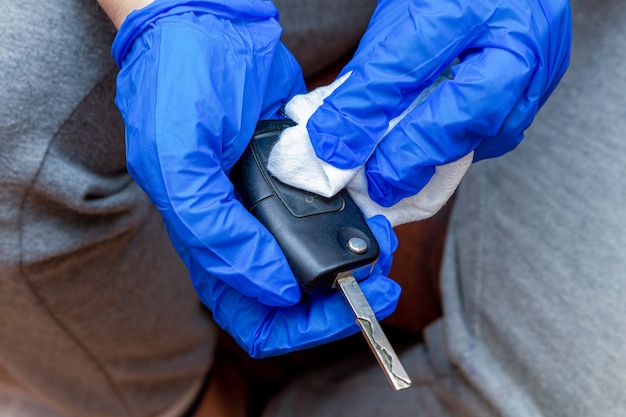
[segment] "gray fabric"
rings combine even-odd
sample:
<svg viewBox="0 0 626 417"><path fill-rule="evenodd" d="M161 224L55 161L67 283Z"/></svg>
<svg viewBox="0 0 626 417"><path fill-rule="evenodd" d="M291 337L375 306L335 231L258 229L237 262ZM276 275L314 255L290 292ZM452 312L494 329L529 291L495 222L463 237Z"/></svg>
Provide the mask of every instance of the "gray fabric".
<svg viewBox="0 0 626 417"><path fill-rule="evenodd" d="M265 416L465 416L554 417L593 416L626 416L626 256L626 132L626 9L620 0L588 1L574 0L574 48L570 70L527 134L527 138L518 149L503 158L476 163L465 178L456 201L447 242L442 279L445 316L427 329L425 344L415 345L400 355L416 384L410 391L399 393L392 392L374 361L358 362L303 378L274 400Z"/></svg>
<svg viewBox="0 0 626 417"><path fill-rule="evenodd" d="M180 400L194 395L212 360L214 325L201 307L187 277L186 270L171 247L157 212L125 171L123 126L113 102L115 67L109 52L114 30L94 1L60 0L52 2L2 1L0 49L0 95L3 103L0 110L0 369L0 415L34 415L53 416L52 412L36 414L46 402L65 416L158 416ZM21 395L23 405L15 405Z"/></svg>
<svg viewBox="0 0 626 417"><path fill-rule="evenodd" d="M113 102L116 69L109 50L115 31L94 0L19 1L2 0L0 51L0 136L0 410L0 415L15 417L163 416L177 413L171 407L187 406L212 362L215 330L207 312L201 308L188 279L187 272L172 249L157 212L125 171L123 125ZM278 0L285 31L284 38L310 75L355 47L376 2L304 2L300 0Z"/></svg>
<svg viewBox="0 0 626 417"><path fill-rule="evenodd" d="M282 39L285 44L293 53L302 67L305 77L315 74L330 64L351 54L357 45L376 6L376 0L317 0L313 1L291 0L274 0L280 14L280 23L284 30Z"/></svg>
<svg viewBox="0 0 626 417"><path fill-rule="evenodd" d="M453 234L444 285L447 293L447 335L451 359L502 414L509 416L626 416L626 349L626 210L622 209L626 201L626 140L626 51L626 9L620 0L587 2L572 1L575 21L574 48L571 67L558 90L528 133L526 143L508 157L476 165L460 195L452 226Z"/></svg>

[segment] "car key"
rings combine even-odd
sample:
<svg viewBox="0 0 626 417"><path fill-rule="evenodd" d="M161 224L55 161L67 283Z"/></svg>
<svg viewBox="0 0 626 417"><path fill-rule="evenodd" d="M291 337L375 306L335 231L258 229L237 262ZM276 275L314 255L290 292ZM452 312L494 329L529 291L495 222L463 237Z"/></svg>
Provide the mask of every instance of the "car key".
<svg viewBox="0 0 626 417"><path fill-rule="evenodd" d="M339 290L346 299L367 342L390 383L395 390L407 389L412 383L376 318L357 281L368 276L379 255L379 246L359 209L345 190L329 199L282 183L267 170L268 157L282 130L294 125L290 120L269 120L260 122L249 145L231 172L231 180L241 203L272 233L284 253L291 268L302 289L313 296Z"/></svg>

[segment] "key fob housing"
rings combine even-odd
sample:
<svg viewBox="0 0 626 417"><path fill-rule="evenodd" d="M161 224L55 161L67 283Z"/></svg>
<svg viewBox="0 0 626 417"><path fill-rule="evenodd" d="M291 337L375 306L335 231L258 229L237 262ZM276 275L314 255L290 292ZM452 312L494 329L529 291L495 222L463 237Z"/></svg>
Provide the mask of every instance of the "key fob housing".
<svg viewBox="0 0 626 417"><path fill-rule="evenodd" d="M379 246L357 205L345 190L330 198L325 197L289 186L276 178L267 169L268 157L282 130L295 125L291 120L269 120L259 122L253 137L242 156L232 170L230 176L238 198L245 208L272 233L282 250L296 278L305 292L314 295L332 292L337 274L345 272L353 272L357 279L367 277L379 255Z"/></svg>

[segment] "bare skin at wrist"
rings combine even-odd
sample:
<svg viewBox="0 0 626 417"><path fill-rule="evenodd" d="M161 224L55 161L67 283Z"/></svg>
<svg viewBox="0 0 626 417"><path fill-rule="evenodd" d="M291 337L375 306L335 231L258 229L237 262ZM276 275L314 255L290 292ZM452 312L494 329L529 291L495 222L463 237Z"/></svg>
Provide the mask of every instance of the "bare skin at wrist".
<svg viewBox="0 0 626 417"><path fill-rule="evenodd" d="M102 8L111 20L115 27L118 29L126 18L132 11L141 9L154 1L155 0L98 0L98 2Z"/></svg>

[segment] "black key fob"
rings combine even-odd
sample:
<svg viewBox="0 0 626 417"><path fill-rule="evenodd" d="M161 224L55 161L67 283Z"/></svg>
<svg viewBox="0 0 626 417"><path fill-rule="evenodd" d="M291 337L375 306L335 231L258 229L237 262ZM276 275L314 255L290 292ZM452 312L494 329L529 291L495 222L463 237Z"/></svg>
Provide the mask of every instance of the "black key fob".
<svg viewBox="0 0 626 417"><path fill-rule="evenodd" d="M268 157L282 130L295 125L291 120L267 120L259 123L247 149L232 170L230 177L240 201L273 235L284 253L293 272L305 292L315 295L332 291L337 275L343 272L353 272L358 279L362 275L368 275L379 255L379 247L360 210L345 190L330 198L324 197L289 186L271 175L267 169Z"/></svg>

